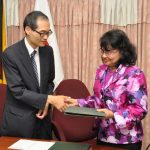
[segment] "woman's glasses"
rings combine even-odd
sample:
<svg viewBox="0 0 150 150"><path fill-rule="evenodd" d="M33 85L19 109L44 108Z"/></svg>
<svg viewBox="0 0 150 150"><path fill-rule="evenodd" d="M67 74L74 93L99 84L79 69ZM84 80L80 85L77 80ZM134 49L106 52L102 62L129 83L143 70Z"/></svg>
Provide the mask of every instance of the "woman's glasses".
<svg viewBox="0 0 150 150"><path fill-rule="evenodd" d="M101 55L106 54L104 55L110 56L116 53L117 52L119 51L116 49L106 50L102 48L100 48L100 51Z"/></svg>

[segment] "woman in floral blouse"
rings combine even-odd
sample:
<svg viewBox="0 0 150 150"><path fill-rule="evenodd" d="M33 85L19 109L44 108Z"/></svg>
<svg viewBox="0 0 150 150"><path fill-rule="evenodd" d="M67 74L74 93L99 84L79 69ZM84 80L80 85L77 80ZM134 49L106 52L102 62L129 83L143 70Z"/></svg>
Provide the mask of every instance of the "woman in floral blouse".
<svg viewBox="0 0 150 150"><path fill-rule="evenodd" d="M98 144L105 145L109 145L113 147L119 147L126 148L130 150L141 150L143 136L143 132L141 120L144 118L147 113L147 87L144 73L135 65L137 57L135 47L132 45L127 36L123 31L116 29L106 32L100 39L100 47L101 58L103 63L97 70L95 79L94 90L94 95L89 97L86 99L71 99L67 101L74 105L78 105L81 107L88 107L95 108L99 111L105 111L106 117L102 119L97 119L97 124L99 127L98 140Z"/></svg>

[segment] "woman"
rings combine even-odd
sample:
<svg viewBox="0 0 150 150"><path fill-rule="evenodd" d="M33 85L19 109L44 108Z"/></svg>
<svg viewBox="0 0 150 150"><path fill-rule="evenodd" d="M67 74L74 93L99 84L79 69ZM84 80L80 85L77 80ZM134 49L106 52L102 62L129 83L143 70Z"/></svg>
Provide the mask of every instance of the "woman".
<svg viewBox="0 0 150 150"><path fill-rule="evenodd" d="M97 119L97 124L99 127L98 140L98 144L103 145L109 145L113 147L119 147L126 148L132 150L141 150L143 135L143 131L141 121L147 113L147 87L145 78L144 74L135 64L137 58L136 51L135 47L132 45L127 36L123 31L116 29L106 32L100 39L100 51L101 57L103 64L97 69L94 87L94 95L89 97L86 99L70 99L70 103L74 105L78 105L81 107L88 107L95 108L99 111L105 111L106 117L102 119Z"/></svg>

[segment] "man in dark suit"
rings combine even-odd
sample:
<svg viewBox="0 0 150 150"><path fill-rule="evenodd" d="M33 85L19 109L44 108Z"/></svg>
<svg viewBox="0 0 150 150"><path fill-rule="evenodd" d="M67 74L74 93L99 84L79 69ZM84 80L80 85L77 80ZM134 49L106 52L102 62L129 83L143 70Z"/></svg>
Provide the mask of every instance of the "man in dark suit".
<svg viewBox="0 0 150 150"><path fill-rule="evenodd" d="M39 11L34 11L25 16L24 24L25 38L11 46L6 49L2 56L2 60L7 82L7 94L6 103L5 103L3 120L1 130L1 135L11 136L15 136L19 137L30 138L51 139L50 106L52 105L61 111L63 111L68 105L64 102L67 97L63 96L53 96L53 91L54 85L53 80L55 76L53 49L45 44L49 36L52 32L50 28L49 20L46 15Z"/></svg>

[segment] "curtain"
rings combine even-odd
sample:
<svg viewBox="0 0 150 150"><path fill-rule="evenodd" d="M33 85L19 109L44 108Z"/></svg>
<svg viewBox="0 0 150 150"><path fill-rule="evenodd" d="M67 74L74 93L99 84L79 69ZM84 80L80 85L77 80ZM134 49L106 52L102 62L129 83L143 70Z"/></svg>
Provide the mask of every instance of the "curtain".
<svg viewBox="0 0 150 150"><path fill-rule="evenodd" d="M101 14L101 23L110 24L112 25L125 26L129 24L137 24L137 0L110 0L101 0L101 11L100 16Z"/></svg>

